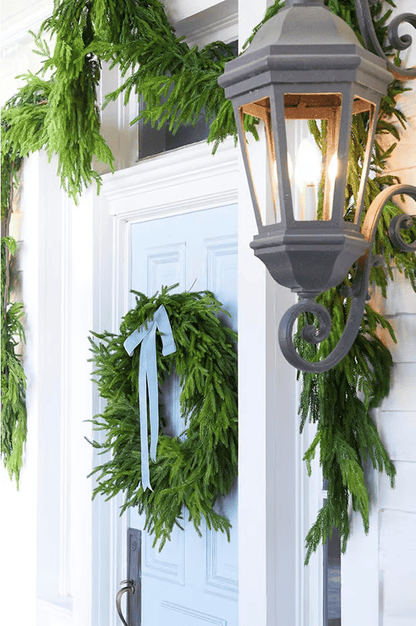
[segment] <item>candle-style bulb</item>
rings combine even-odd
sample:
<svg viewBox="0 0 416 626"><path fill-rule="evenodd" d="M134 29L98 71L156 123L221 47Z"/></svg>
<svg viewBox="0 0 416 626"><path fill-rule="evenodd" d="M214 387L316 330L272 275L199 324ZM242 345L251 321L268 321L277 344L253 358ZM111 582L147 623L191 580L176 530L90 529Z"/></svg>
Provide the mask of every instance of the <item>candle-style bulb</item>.
<svg viewBox="0 0 416 626"><path fill-rule="evenodd" d="M322 166L322 156L318 147L308 138L303 138L298 149L295 162L295 167L294 176L296 184L299 189L303 189L307 186L317 186L321 178Z"/></svg>

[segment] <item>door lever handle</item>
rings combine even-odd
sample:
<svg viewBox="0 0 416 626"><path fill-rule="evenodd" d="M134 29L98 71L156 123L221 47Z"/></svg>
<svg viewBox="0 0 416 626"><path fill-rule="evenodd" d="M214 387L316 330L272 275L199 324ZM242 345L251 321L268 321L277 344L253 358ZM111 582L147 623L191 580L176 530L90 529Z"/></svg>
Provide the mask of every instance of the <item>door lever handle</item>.
<svg viewBox="0 0 416 626"><path fill-rule="evenodd" d="M141 626L141 600L142 596L141 589L141 531L130 527L127 531L127 563L126 580L122 580L120 584L120 588L116 596L116 606L117 612L123 626ZM126 619L123 615L121 605L123 594L127 594L127 600Z"/></svg>
<svg viewBox="0 0 416 626"><path fill-rule="evenodd" d="M117 612L122 622L123 626L129 626L124 617L122 612L121 603L122 597L124 593L129 592L133 594L135 593L135 586L134 581L130 580L124 580L119 584L126 584L126 586L122 587L118 592L116 596L116 606Z"/></svg>

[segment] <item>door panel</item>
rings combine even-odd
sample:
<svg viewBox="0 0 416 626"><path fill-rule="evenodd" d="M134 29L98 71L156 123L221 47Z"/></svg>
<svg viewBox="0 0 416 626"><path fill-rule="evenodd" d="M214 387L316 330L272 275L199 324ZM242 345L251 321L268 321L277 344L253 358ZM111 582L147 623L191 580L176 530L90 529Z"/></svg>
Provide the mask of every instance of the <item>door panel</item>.
<svg viewBox="0 0 416 626"><path fill-rule="evenodd" d="M224 534L206 530L200 538L184 512L183 531L175 527L171 539L160 552L153 545L153 537L143 533L142 598L142 626L196 626L211 624L226 626L238 626L237 539L237 489L236 484L231 493L216 503L216 509L230 519L232 526L230 543ZM224 316L224 322L237 329L237 206L226 206L132 225L131 254L131 289L151 295L165 286L177 283L176 292L187 290L198 291L210 289L233 317ZM179 436L185 426L179 410L179 386L177 377L173 374L164 386L163 393L167 424L165 432L173 436ZM143 529L144 522L135 510L130 510L129 526ZM135 302L132 295L131 306Z"/></svg>
<svg viewBox="0 0 416 626"><path fill-rule="evenodd" d="M185 255L186 252L185 243L180 243L171 245L150 247L146 249L147 272L146 289L145 291L149 296L159 290L162 285L172 285L178 283L182 286L186 281L186 276L185 272L186 268ZM146 224L147 227L151 226L154 222ZM138 228L135 225L133 232ZM138 271L142 271L141 267Z"/></svg>

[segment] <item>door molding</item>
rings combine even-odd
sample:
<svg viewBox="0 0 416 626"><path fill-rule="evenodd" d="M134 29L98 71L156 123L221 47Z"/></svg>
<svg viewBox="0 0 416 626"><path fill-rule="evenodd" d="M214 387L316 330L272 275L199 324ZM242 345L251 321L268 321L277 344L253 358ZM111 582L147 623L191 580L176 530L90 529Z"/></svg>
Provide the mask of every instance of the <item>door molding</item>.
<svg viewBox="0 0 416 626"><path fill-rule="evenodd" d="M212 154L212 148L204 141L144 159L134 166L103 177L103 186L101 194L108 204L110 214L125 221L142 221L161 218L236 203L238 198L238 154L231 137L219 147L215 155ZM134 197L135 204L128 203Z"/></svg>

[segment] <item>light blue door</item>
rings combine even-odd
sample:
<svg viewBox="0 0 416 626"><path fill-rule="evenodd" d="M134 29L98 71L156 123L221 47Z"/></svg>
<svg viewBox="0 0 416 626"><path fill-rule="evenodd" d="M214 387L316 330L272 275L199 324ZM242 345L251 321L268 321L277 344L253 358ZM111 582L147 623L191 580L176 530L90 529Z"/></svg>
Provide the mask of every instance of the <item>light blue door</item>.
<svg viewBox="0 0 416 626"><path fill-rule="evenodd" d="M184 514L184 531L177 528L161 552L152 547L153 537L143 533L142 584L142 626L238 626L237 537L237 490L236 485L230 494L217 503L218 510L229 518L233 526L230 543L223 534L206 530L200 538ZM237 330L237 206L228 206L134 224L132 228L131 289L152 295L163 286L179 283L176 291L192 290L197 291L209 289L232 315L230 325ZM164 390L168 420L167 433L176 436L183 432L184 426L179 410L179 392L177 379L172 377ZM135 510L130 509L130 527L142 529L144 522Z"/></svg>

